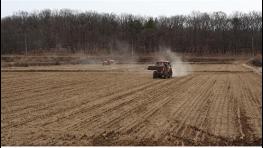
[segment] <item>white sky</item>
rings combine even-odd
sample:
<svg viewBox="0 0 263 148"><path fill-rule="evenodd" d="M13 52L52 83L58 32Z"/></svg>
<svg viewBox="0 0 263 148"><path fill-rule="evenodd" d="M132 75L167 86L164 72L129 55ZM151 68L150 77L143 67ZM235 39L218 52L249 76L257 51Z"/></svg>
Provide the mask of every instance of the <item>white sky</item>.
<svg viewBox="0 0 263 148"><path fill-rule="evenodd" d="M20 10L29 11L40 10L48 8L51 9L56 9L67 8L75 10L85 11L94 10L92 11L102 12L113 13L117 14L126 13L145 16L168 16L180 14L189 14L193 11L209 12L218 11L222 11L230 14L236 11L248 12L253 10L258 11L262 11L262 0L1 0L1 18L12 14Z"/></svg>

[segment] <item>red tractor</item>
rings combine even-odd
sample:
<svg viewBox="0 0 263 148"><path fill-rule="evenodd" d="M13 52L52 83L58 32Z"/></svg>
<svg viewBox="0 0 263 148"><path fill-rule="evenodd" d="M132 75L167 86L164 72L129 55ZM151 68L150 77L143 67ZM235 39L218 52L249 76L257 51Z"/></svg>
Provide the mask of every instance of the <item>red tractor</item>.
<svg viewBox="0 0 263 148"><path fill-rule="evenodd" d="M153 76L154 80L156 78L164 78L164 79L168 78L172 78L172 74L173 74L171 63L168 61L157 61L155 65L156 66L148 66L148 68L146 69L150 70L154 70L153 72Z"/></svg>
<svg viewBox="0 0 263 148"><path fill-rule="evenodd" d="M102 65L109 65L114 64L115 61L113 60L106 60L104 61L103 61Z"/></svg>

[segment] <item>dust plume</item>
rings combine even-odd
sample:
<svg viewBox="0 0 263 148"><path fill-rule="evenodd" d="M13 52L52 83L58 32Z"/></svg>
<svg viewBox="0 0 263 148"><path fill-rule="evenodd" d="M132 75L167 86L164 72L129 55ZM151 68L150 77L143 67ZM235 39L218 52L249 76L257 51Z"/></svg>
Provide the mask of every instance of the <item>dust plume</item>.
<svg viewBox="0 0 263 148"><path fill-rule="evenodd" d="M171 62L173 71L173 77L178 77L185 76L191 73L192 70L191 65L186 62L183 62L183 61L180 55L176 53L171 51L170 48L164 47L162 47L160 48L161 54L165 60L169 60Z"/></svg>

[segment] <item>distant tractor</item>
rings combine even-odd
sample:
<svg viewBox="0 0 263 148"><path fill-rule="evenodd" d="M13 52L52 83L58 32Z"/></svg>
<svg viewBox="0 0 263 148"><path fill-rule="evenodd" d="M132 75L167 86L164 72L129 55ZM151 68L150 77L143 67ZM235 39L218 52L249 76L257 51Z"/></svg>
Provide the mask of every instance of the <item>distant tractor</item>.
<svg viewBox="0 0 263 148"><path fill-rule="evenodd" d="M105 65L110 65L114 63L116 61L112 60L105 60L105 62L104 60L102 64Z"/></svg>
<svg viewBox="0 0 263 148"><path fill-rule="evenodd" d="M173 74L171 63L168 61L157 61L155 65L153 66L148 66L147 70L148 69L149 70L153 70L153 79L158 78L164 78L164 79L168 78L172 78L172 74Z"/></svg>

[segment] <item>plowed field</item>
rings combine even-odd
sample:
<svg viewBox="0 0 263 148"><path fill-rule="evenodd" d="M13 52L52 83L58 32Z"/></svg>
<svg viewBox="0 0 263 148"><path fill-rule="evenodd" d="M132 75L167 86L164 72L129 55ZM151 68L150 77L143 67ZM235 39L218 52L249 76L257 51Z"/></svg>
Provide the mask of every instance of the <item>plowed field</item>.
<svg viewBox="0 0 263 148"><path fill-rule="evenodd" d="M261 120L262 112L262 80L261 76L239 64L192 64L192 71L188 75L169 79L153 79L150 71L145 70L146 65L118 65L105 67L101 65L32 67L4 69L1 73L1 145L262 145L262 124Z"/></svg>

